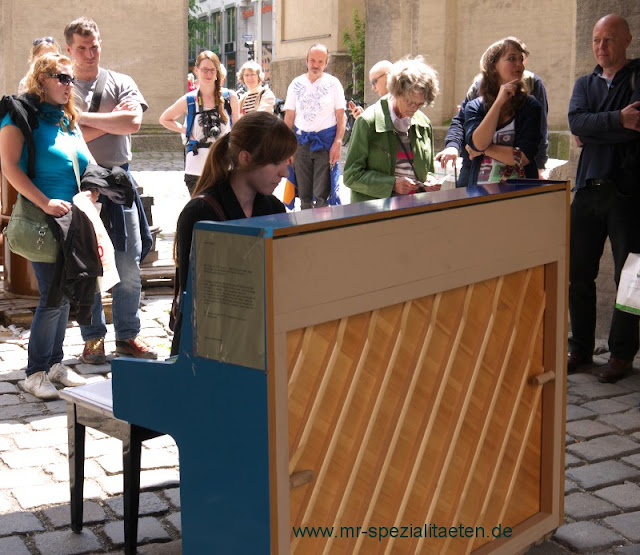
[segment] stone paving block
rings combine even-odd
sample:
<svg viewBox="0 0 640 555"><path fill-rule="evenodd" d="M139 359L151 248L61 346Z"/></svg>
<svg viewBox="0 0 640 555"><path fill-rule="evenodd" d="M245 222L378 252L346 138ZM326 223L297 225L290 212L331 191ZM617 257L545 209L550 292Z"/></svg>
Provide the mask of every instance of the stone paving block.
<svg viewBox="0 0 640 555"><path fill-rule="evenodd" d="M181 514L182 513L178 512L177 513L173 513L164 519L165 521L170 523L180 534L181 532Z"/></svg>
<svg viewBox="0 0 640 555"><path fill-rule="evenodd" d="M43 524L37 516L30 512L14 512L11 513L0 515L0 536L5 536L16 533L27 533L45 530Z"/></svg>
<svg viewBox="0 0 640 555"><path fill-rule="evenodd" d="M633 391L640 391L640 372L636 371L631 375L615 383L622 387L629 389Z"/></svg>
<svg viewBox="0 0 640 555"><path fill-rule="evenodd" d="M120 455L110 454L112 455L104 455L95 459L95 460L105 472L109 475L114 475L123 472L123 465L122 456Z"/></svg>
<svg viewBox="0 0 640 555"><path fill-rule="evenodd" d="M179 508L181 507L180 492L180 488L171 488L169 489L165 489L163 492L164 495L174 507Z"/></svg>
<svg viewBox="0 0 640 555"><path fill-rule="evenodd" d="M577 405L568 405L566 411L566 418L567 422L589 418L595 418L598 414L594 412Z"/></svg>
<svg viewBox="0 0 640 555"><path fill-rule="evenodd" d="M81 533L77 534L69 530L43 533L34 537L36 546L42 555L61 555L59 554L71 555L101 551L101 546L99 540L91 530L84 528Z"/></svg>
<svg viewBox="0 0 640 555"><path fill-rule="evenodd" d="M556 531L553 537L555 540L569 547L573 550L579 553L591 552L610 548L616 545L624 543L624 539L616 533L606 527L590 522L586 521L567 524L559 527Z"/></svg>
<svg viewBox="0 0 640 555"><path fill-rule="evenodd" d="M614 429L607 425L595 420L578 420L567 423L566 428L566 432L572 436L580 440L586 440L609 434L614 433Z"/></svg>
<svg viewBox="0 0 640 555"><path fill-rule="evenodd" d="M640 511L607 517L603 520L617 532L631 541L636 543L640 542Z"/></svg>
<svg viewBox="0 0 640 555"><path fill-rule="evenodd" d="M625 432L632 432L640 430L640 411L634 408L631 411L620 413L602 416L601 419L605 423L615 427Z"/></svg>
<svg viewBox="0 0 640 555"><path fill-rule="evenodd" d="M25 434L14 435L14 440L19 449L24 450L47 447L53 447L68 444L68 439L67 430L63 429L54 429L40 432L32 432Z"/></svg>
<svg viewBox="0 0 640 555"><path fill-rule="evenodd" d="M156 518L152 517L144 517L139 519L137 540L139 544L172 539ZM114 521L106 524L103 531L113 544L121 546L124 542L124 525L122 521Z"/></svg>
<svg viewBox="0 0 640 555"><path fill-rule="evenodd" d="M576 396L568 394L566 396L566 403L569 404L577 404L579 403L581 399L577 396Z"/></svg>
<svg viewBox="0 0 640 555"><path fill-rule="evenodd" d="M619 507L625 511L635 511L640 509L640 487L634 483L626 482L626 483L602 489L593 493L595 495L612 503Z"/></svg>
<svg viewBox="0 0 640 555"><path fill-rule="evenodd" d="M143 443L143 451L148 449L153 450L161 448L177 448L175 441L170 435L163 435L148 440Z"/></svg>
<svg viewBox="0 0 640 555"><path fill-rule="evenodd" d="M37 448L35 449L18 449L11 452L3 453L0 458L11 468L45 467L49 470L49 465L65 463L65 459L58 450L51 448Z"/></svg>
<svg viewBox="0 0 640 555"><path fill-rule="evenodd" d="M60 463L46 467L46 469L55 481L60 481L69 482L69 464L66 456L61 455L62 461ZM90 459L85 461L85 478L91 478L96 479L104 476L104 471L95 461Z"/></svg>
<svg viewBox="0 0 640 555"><path fill-rule="evenodd" d="M640 432L636 432L630 435L632 436L629 436L637 441L640 441Z"/></svg>
<svg viewBox="0 0 640 555"><path fill-rule="evenodd" d="M27 433L29 430L29 426L18 421L0 421L0 436L8 436L21 433Z"/></svg>
<svg viewBox="0 0 640 555"><path fill-rule="evenodd" d="M70 513L70 504L66 504L46 509L42 512L49 521L50 521L54 528L59 528L69 526L71 522ZM103 508L97 502L91 501L85 501L83 504L83 525L106 522L107 516Z"/></svg>
<svg viewBox="0 0 640 555"><path fill-rule="evenodd" d="M638 468L640 468L640 454L636 454L634 455L630 455L632 456L622 458L621 460L626 463L634 466Z"/></svg>
<svg viewBox="0 0 640 555"><path fill-rule="evenodd" d="M140 484L141 490L145 490L165 488L179 485L179 471L176 469L161 469L157 470L141 471Z"/></svg>
<svg viewBox="0 0 640 555"><path fill-rule="evenodd" d="M619 396L623 396L628 394L628 390L615 384L593 382L572 386L568 393L590 400L594 400Z"/></svg>
<svg viewBox="0 0 640 555"><path fill-rule="evenodd" d="M169 504L163 500L156 494L152 492L144 492L140 494L139 505L139 515L151 515L165 512L169 510ZM123 497L108 498L105 502L117 516L121 518L124 516Z"/></svg>
<svg viewBox="0 0 640 555"><path fill-rule="evenodd" d="M24 380L25 376L24 369L15 370L15 367L19 365L17 362L5 362L0 362L0 382L12 382L14 383L20 380ZM25 355L25 365L26 363L26 353Z"/></svg>
<svg viewBox="0 0 640 555"><path fill-rule="evenodd" d="M575 439L567 434L566 436L565 434L565 445L570 445L574 443L575 443Z"/></svg>
<svg viewBox="0 0 640 555"><path fill-rule="evenodd" d="M598 381L596 376L588 372L581 372L567 375L567 383L568 387L572 387L575 385L579 385L587 383L595 383Z"/></svg>
<svg viewBox="0 0 640 555"><path fill-rule="evenodd" d="M604 517L618 513L617 507L608 502L586 493L574 493L565 497L564 506L565 515L575 520L585 520Z"/></svg>
<svg viewBox="0 0 640 555"><path fill-rule="evenodd" d="M174 454L164 449L156 449L152 450L143 450L141 457L141 469L146 470L164 468L170 468L177 467L179 463L178 457Z"/></svg>
<svg viewBox="0 0 640 555"><path fill-rule="evenodd" d="M38 415L43 413L43 408L42 403L27 403L29 404L11 405L13 406L0 407L0 420L18 420L21 418L28 416Z"/></svg>
<svg viewBox="0 0 640 555"><path fill-rule="evenodd" d="M617 457L615 458L640 452L640 444L625 437L617 435L608 435L572 445L567 447L567 451L590 462L596 462Z"/></svg>
<svg viewBox="0 0 640 555"><path fill-rule="evenodd" d="M57 400L49 401L45 402L46 409L50 414L57 415L66 415L67 409L67 402L61 399Z"/></svg>
<svg viewBox="0 0 640 555"><path fill-rule="evenodd" d="M0 437L0 452L8 451L14 449L15 449L15 445L13 443L10 439L11 438L4 437Z"/></svg>
<svg viewBox="0 0 640 555"><path fill-rule="evenodd" d="M30 555L31 553L25 544L22 539L16 536L10 536L12 537L0 538L0 554L13 555Z"/></svg>
<svg viewBox="0 0 640 555"><path fill-rule="evenodd" d="M19 396L18 396L14 394L0 394L0 406L8 406L17 405L21 403Z"/></svg>
<svg viewBox="0 0 640 555"><path fill-rule="evenodd" d="M68 483L47 484L47 485L19 487L11 491L23 509L31 509L51 504L69 503L70 491ZM100 488L91 480L85 480L84 489L84 499L104 497L104 494Z"/></svg>
<svg viewBox="0 0 640 555"><path fill-rule="evenodd" d="M7 394L18 394L21 392L20 391L16 385L6 382L0 382L0 394L4 395Z"/></svg>
<svg viewBox="0 0 640 555"><path fill-rule="evenodd" d="M94 458L109 454L118 454L122 455L122 443L120 440L110 437L105 437L107 438L94 441L86 441L85 448L85 458Z"/></svg>
<svg viewBox="0 0 640 555"><path fill-rule="evenodd" d="M182 545L181 540L177 540L171 542L159 544L158 543L141 546L138 547L138 554L143 555L182 555Z"/></svg>
<svg viewBox="0 0 640 555"><path fill-rule="evenodd" d="M637 480L640 476L640 470L632 468L617 461L610 460L569 469L566 472L566 477L575 482L579 486L588 490L597 489L621 483L627 480Z"/></svg>
<svg viewBox="0 0 640 555"><path fill-rule="evenodd" d="M98 375L103 376L111 371L111 366L108 362L103 364L97 365L86 364L82 363L75 365L74 370L79 374L84 376L93 375Z"/></svg>
<svg viewBox="0 0 640 555"><path fill-rule="evenodd" d="M564 491L566 496L567 495L571 493L579 491L579 487L573 482L565 479L565 486Z"/></svg>
<svg viewBox="0 0 640 555"><path fill-rule="evenodd" d="M11 496L6 492L0 492L0 514L7 513L15 510L17 506L12 496Z"/></svg>
<svg viewBox="0 0 640 555"><path fill-rule="evenodd" d="M33 430L38 431L43 431L55 429L64 429L66 432L67 426L67 419L66 415L51 415L43 417L30 417L25 419Z"/></svg>
<svg viewBox="0 0 640 555"><path fill-rule="evenodd" d="M565 455L565 468L573 467L578 465L585 464L585 463L586 462L571 454L567 453Z"/></svg>
<svg viewBox="0 0 640 555"><path fill-rule="evenodd" d="M599 414L610 414L629 410L629 406L614 399L601 399L599 400L586 402L581 405L583 407Z"/></svg>
<svg viewBox="0 0 640 555"><path fill-rule="evenodd" d="M636 392L629 394L614 398L620 402L628 405L631 407L637 408L640 403L640 392Z"/></svg>
<svg viewBox="0 0 640 555"><path fill-rule="evenodd" d="M120 475L104 476L95 478L96 482L100 485L100 487L108 496L123 495L123 477L121 473Z"/></svg>
<svg viewBox="0 0 640 555"><path fill-rule="evenodd" d="M13 488L20 484L39 485L52 483L51 478L41 469L32 469L27 468L23 469L11 469L7 470L3 469L0 473L0 490L8 490Z"/></svg>
<svg viewBox="0 0 640 555"><path fill-rule="evenodd" d="M640 543L635 545L629 545L620 547L614 550L614 555L640 555Z"/></svg>

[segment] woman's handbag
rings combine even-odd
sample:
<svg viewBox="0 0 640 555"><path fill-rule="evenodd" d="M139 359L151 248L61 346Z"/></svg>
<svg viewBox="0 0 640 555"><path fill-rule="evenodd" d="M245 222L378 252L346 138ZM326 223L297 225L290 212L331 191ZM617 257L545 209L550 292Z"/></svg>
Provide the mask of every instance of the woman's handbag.
<svg viewBox="0 0 640 555"><path fill-rule="evenodd" d="M621 273L618 286L615 307L619 310L631 313L636 315L640 314L640 254L636 253L629 253Z"/></svg>
<svg viewBox="0 0 640 555"><path fill-rule="evenodd" d="M45 212L19 194L17 201L13 207L9 223L3 232L12 252L32 262L55 263L59 250L59 244L49 225L50 218L48 218ZM79 164L76 149L71 145L71 154L73 167L77 185L79 191L80 185Z"/></svg>
<svg viewBox="0 0 640 555"><path fill-rule="evenodd" d="M58 242L49 226L46 214L42 210L22 196L19 196L13 208L10 220L4 231L10 250L30 261L35 262L55 263L58 252Z"/></svg>

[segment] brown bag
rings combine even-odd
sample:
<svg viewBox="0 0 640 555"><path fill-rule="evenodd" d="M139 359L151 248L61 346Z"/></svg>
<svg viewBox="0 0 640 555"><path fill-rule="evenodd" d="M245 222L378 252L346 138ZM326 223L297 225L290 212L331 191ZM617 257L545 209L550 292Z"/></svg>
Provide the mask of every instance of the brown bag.
<svg viewBox="0 0 640 555"><path fill-rule="evenodd" d="M174 295L170 312L169 325L170 330L175 331L176 323L178 321L180 312L180 301L182 297L183 291L180 290L179 277L179 269L176 262L176 266L174 280ZM216 199L209 195L201 194L193 198L203 200L209 204L219 221L224 221L227 219L220 204Z"/></svg>

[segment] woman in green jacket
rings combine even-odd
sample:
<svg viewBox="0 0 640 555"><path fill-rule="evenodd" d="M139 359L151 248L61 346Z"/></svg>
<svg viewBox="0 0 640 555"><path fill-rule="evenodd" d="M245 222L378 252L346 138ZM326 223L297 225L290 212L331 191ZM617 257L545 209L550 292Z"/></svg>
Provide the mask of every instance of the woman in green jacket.
<svg viewBox="0 0 640 555"><path fill-rule="evenodd" d="M427 183L428 173L434 171L433 152L433 134L430 120L419 110L423 106L432 104L438 92L438 82L435 70L426 64L421 56L414 58L405 58L395 63L388 77L389 94L368 108L357 119L351 136L344 169L344 184L351 189L351 203L425 191L439 190L440 185Z"/></svg>

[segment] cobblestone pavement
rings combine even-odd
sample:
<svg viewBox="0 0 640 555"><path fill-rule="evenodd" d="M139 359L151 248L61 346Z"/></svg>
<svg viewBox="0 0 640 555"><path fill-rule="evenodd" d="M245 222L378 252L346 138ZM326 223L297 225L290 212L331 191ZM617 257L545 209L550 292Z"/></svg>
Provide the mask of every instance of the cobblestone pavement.
<svg viewBox="0 0 640 555"><path fill-rule="evenodd" d="M63 400L44 402L21 391L17 384L24 376L28 340L26 335L0 340L0 554L58 555L84 553L123 552L122 458L120 441L87 428L84 527L82 534L74 534L70 528L66 414L66 404ZM565 522L551 539L529 550L530 555L577 552L640 554L640 372L636 371L616 384L600 384L590 372L570 376L568 380L565 504ZM139 553L168 554L181 553L179 480L177 446L168 435L144 442L142 460L139 541ZM154 224L161 226L158 244L161 258L169 257L177 216L189 197L182 180L182 153L136 153L132 167L135 177L146 193L154 196ZM141 308L144 335L157 347L161 359L169 355L171 334L167 327L171 295L150 295L146 289ZM68 364L92 380L103 380L110 372L110 365L94 366L81 364L77 358L83 348L78 326L73 323L68 330L65 346ZM106 346L108 352L114 352L113 330L110 325ZM594 368L606 363L606 355L595 357ZM640 370L640 360L636 360L635 367Z"/></svg>

